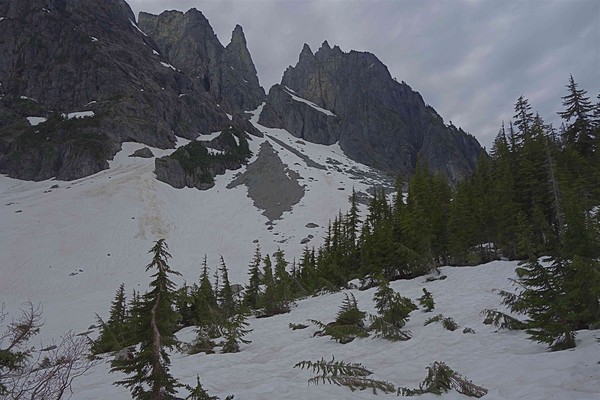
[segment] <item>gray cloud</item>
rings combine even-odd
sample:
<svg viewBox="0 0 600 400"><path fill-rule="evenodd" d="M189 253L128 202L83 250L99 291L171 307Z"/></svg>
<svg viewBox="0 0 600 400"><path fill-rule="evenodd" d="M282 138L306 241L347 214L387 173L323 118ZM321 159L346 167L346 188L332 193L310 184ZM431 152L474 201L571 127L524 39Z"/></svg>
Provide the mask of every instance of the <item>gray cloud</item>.
<svg viewBox="0 0 600 400"><path fill-rule="evenodd" d="M177 1L155 0L128 0L136 15L140 11L159 13L167 9L189 10L192 6L203 12L223 44L227 44L235 24L242 24L261 83L266 90L279 81L285 69L296 63L303 44L308 43L315 52L324 40L345 50L369 51L379 57L398 80L404 80L447 120L473 134L489 149L502 121L512 118L514 101L523 94L545 120L558 127L560 120L556 113L561 109L561 102L570 73L594 100L600 89L600 2L596 0L491 0L487 1L467 0L297 0L287 1L265 0Z"/></svg>

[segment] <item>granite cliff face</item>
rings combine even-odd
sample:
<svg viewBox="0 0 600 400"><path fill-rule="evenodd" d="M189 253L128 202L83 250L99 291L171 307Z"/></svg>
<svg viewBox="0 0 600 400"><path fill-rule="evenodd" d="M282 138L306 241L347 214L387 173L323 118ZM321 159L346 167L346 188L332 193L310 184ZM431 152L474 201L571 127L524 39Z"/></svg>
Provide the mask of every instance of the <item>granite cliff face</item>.
<svg viewBox="0 0 600 400"><path fill-rule="evenodd" d="M233 31L230 43L225 47L220 43L208 21L200 11L193 8L185 13L177 11L166 11L157 16L142 12L139 17L140 28L156 41L162 54L169 59L170 63L192 77L199 80L206 91L231 115L244 110L255 110L265 99L265 93L258 80L257 73L250 54L242 27L237 25Z"/></svg>
<svg viewBox="0 0 600 400"><path fill-rule="evenodd" d="M223 110L218 107L197 79L192 79L168 63L153 40L137 27L132 11L124 0L8 0L0 3L0 172L22 179L41 180L53 177L68 180L86 176L108 167L107 160L113 156L123 141L135 141L162 148L173 147L177 136L193 139L200 133L209 133L231 123Z"/></svg>
<svg viewBox="0 0 600 400"><path fill-rule="evenodd" d="M258 108L265 100L242 28L236 26L226 47L220 43L208 21L200 11L192 9L187 12L167 11L159 15L140 13L139 28L130 8L124 0L5 0L0 2L0 173L26 180L62 179L71 180L90 175L108 167L108 162L125 141L134 141L161 148L174 148L177 136L192 139L202 134L231 129L262 137L243 111ZM346 53L326 43L315 53L305 44L296 66L286 69L281 83L271 88L259 120L265 126L287 129L292 135L317 143L330 144L337 142L350 158L388 172L410 174L419 158L456 181L471 172L482 150L475 138L451 125L446 125L434 109L426 105L420 95L403 82L396 82L382 63L373 54L353 51ZM176 187L186 186L204 188L214 176L244 163L248 155L233 162L198 146L193 146L157 163L156 176Z"/></svg>
<svg viewBox="0 0 600 400"><path fill-rule="evenodd" d="M325 41L316 54L305 44L295 67L290 67L285 71L281 83L271 88L259 120L265 126L285 129L295 136L317 143L332 144L338 141L341 148L352 159L386 171L408 175L413 171L419 157L434 170L446 173L451 180L456 181L472 172L479 156L484 151L475 138L452 126L447 126L434 109L426 104L419 93L414 91L405 82L399 83L392 78L386 66L371 53L352 51L344 54L338 46L332 48Z"/></svg>

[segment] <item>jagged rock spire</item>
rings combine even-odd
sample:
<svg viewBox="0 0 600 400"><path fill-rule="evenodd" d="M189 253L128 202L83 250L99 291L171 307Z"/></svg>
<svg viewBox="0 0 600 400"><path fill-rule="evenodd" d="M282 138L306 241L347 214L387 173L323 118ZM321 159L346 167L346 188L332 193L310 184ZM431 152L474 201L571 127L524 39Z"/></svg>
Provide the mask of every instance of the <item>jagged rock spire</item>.
<svg viewBox="0 0 600 400"><path fill-rule="evenodd" d="M157 42L162 52L175 67L201 80L203 86L225 110L232 114L242 110L253 110L265 100L265 93L259 83L257 73L250 54L242 27L237 24L233 30L230 43L225 47L220 43L208 21L200 11L192 9L184 14L176 11L166 11L157 16L140 12L140 27Z"/></svg>
<svg viewBox="0 0 600 400"><path fill-rule="evenodd" d="M419 93L393 79L385 65L374 54L354 51L345 54L338 46L331 47L326 40L314 55L308 45L304 45L296 65L286 70L280 84L272 87L258 122L266 126L285 129L294 135L313 142L327 144L338 142L343 151L352 159L387 171L407 176L414 170L418 154L433 170L445 173L452 180L456 181L472 172L479 156L483 150L475 138L458 130L448 128L441 117L430 107L426 105ZM294 90L295 94L311 102L294 101L285 87Z"/></svg>

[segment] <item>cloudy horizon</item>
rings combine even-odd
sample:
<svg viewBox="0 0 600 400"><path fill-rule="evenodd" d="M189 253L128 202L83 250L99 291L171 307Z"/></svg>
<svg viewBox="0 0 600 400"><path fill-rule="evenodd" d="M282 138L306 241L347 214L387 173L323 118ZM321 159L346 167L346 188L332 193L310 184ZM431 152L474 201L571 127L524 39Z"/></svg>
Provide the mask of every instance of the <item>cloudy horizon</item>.
<svg viewBox="0 0 600 400"><path fill-rule="evenodd" d="M545 120L558 128L561 122L556 112L561 110L569 75L573 75L580 88L585 89L594 103L600 90L600 1L596 0L421 0L394 1L390 0L223 0L219 1L179 0L127 0L136 15L141 11L157 14L170 9L185 11L195 7L206 16L222 44L226 45L236 24L242 25L261 85L268 91L272 84L279 83L286 67L295 65L304 42L315 52L326 39L331 46L338 45L344 51L367 51L376 55L388 68L392 76L408 84L422 95L426 103L434 107L447 123L451 122L473 135L489 150L502 122L512 119L514 102L523 94Z"/></svg>

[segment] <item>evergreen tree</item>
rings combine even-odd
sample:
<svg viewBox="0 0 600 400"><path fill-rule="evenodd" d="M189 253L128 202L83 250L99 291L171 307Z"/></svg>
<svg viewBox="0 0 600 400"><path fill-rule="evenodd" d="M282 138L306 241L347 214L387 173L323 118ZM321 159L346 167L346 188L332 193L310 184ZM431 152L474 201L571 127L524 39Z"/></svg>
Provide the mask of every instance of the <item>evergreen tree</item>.
<svg viewBox="0 0 600 400"><path fill-rule="evenodd" d="M288 312L289 308L285 303L281 301L280 294L280 288L273 274L272 263L270 256L267 254L263 260L264 269L263 278L263 283L265 286L264 294L260 298L258 304L263 311L262 316L266 317Z"/></svg>
<svg viewBox="0 0 600 400"><path fill-rule="evenodd" d="M518 278L515 282L523 289L516 296L510 293L502 292L505 304L514 312L527 314L528 319L525 323L525 329L533 341L548 344L552 350L560 350L575 347L575 338L576 334L569 324L568 317L569 312L568 307L561 299L564 289L563 285L564 260L555 259L550 266L544 266L537 258L533 258L517 269Z"/></svg>
<svg viewBox="0 0 600 400"><path fill-rule="evenodd" d="M420 384L418 389L410 389L403 387L398 388L397 393L400 396L414 396L429 393L440 395L453 389L460 393L470 397L480 398L487 394L488 390L474 384L470 381L454 371L442 362L437 361L427 367L428 373L425 379Z"/></svg>
<svg viewBox="0 0 600 400"><path fill-rule="evenodd" d="M349 252L348 256L352 261L356 261L358 258L357 249L360 218L358 206L358 197L353 187L351 198L350 196L350 208L348 212L346 217L347 225L347 231L349 247Z"/></svg>
<svg viewBox="0 0 600 400"><path fill-rule="evenodd" d="M385 279L381 278L379 287L373 298L378 315L371 318L372 322L370 329L375 330L377 335L386 339L395 341L402 340L408 340L412 337L410 331L404 331L400 329L405 325L411 311L418 309L410 299L401 296L390 288L389 284Z"/></svg>
<svg viewBox="0 0 600 400"><path fill-rule="evenodd" d="M259 245L257 245L253 259L249 267L249 273L250 277L248 286L246 288L244 297L243 304L251 309L255 309L259 307L258 306L259 299L261 295L260 284L260 266L262 258Z"/></svg>
<svg viewBox="0 0 600 400"><path fill-rule="evenodd" d="M300 260L300 270L298 279L303 288L304 292L309 293L316 291L319 287L319 277L316 264L315 251L313 247L312 252L307 246L304 249L302 256Z"/></svg>
<svg viewBox="0 0 600 400"><path fill-rule="evenodd" d="M320 374L308 380L309 384L329 383L350 388L353 393L357 389L362 390L369 389L376 395L378 390L384 393L391 393L396 391L395 385L387 382L370 378L368 377L374 373L358 363L347 363L343 361L336 361L333 357L331 361L326 361L322 358L321 360L313 362L304 360L296 364L293 368L310 369L315 372Z"/></svg>
<svg viewBox="0 0 600 400"><path fill-rule="evenodd" d="M143 317L145 311L143 299L141 294L137 291L133 290L132 296L128 306L129 313L127 320L126 326L128 334L131 339L131 344L139 343L142 339L145 327L143 325L144 322Z"/></svg>
<svg viewBox="0 0 600 400"><path fill-rule="evenodd" d="M520 96L515 104L514 109L515 113L514 117L515 121L514 125L518 128L518 132L514 140L516 147L519 147L527 138L531 136L531 131L533 123L533 114L531 111L531 106L528 101L524 96Z"/></svg>
<svg viewBox="0 0 600 400"><path fill-rule="evenodd" d="M128 312L126 300L124 283L122 283L116 293L115 298L111 304L108 321L104 321L98 316L101 330L98 338L92 343L91 350L92 354L97 354L112 351L117 351L135 343L134 338L130 337L131 329L128 329Z"/></svg>
<svg viewBox="0 0 600 400"><path fill-rule="evenodd" d="M365 325L365 321L366 312L359 310L355 296L352 294L345 293L345 299L341 305L335 321L325 324L317 320L309 320L322 329L314 334L322 336L329 336L338 343L345 344L350 342L359 337L368 337L368 332Z"/></svg>
<svg viewBox="0 0 600 400"><path fill-rule="evenodd" d="M253 330L248 328L249 325L246 314L242 313L238 313L227 320L224 324L224 331L225 341L222 348L223 353L234 353L240 351L240 343L248 344L252 342L243 338Z"/></svg>
<svg viewBox="0 0 600 400"><path fill-rule="evenodd" d="M222 284L221 288L218 288L218 292L217 298L219 306L224 317L228 318L236 313L237 305L234 296L233 291L228 278L228 270L224 261L223 255L220 258L220 265L219 270L221 274L221 278Z"/></svg>
<svg viewBox="0 0 600 400"><path fill-rule="evenodd" d="M593 146L594 146L591 116L593 107L586 91L578 88L578 84L574 80L573 76L571 75L567 86L568 90L568 94L562 98L565 111L557 113L567 122L566 129L563 134L563 140L567 146L575 146L578 152L588 158L594 151Z"/></svg>
<svg viewBox="0 0 600 400"><path fill-rule="evenodd" d="M284 252L279 248L275 254L275 271L274 275L275 291L275 301L279 303L282 308L289 309L290 303L294 296L292 289L292 281L287 269L288 264L285 258Z"/></svg>
<svg viewBox="0 0 600 400"><path fill-rule="evenodd" d="M173 397L177 387L181 386L169 372L170 359L167 350L176 347L177 343L174 335L179 316L173 309L173 304L175 297L175 285L168 275L179 275L179 273L171 269L167 262L171 256L168 252L168 246L163 239L159 239L150 251L153 255L152 262L146 267L146 271L155 270L152 276L154 278L150 284L150 291L143 295L142 306L144 311L140 316L142 320L141 327L141 341L139 351L132 360L114 360L111 372L118 371L130 375L114 384L123 385L130 389L134 399L145 399L158 400Z"/></svg>
<svg viewBox="0 0 600 400"><path fill-rule="evenodd" d="M202 272L200 278L200 284L197 290L192 293L193 302L192 306L195 324L197 327L197 337L196 342L201 343L206 342L206 338L214 338L219 337L221 333L219 325L220 323L220 312L215 293L209 278L209 269L207 263L207 258L205 254L202 265Z"/></svg>
<svg viewBox="0 0 600 400"><path fill-rule="evenodd" d="M184 282L183 286L176 291L176 294L174 304L176 310L180 316L180 320L179 323L180 327L186 327L196 324L195 315L193 303L193 297L191 293L191 288Z"/></svg>
<svg viewBox="0 0 600 400"><path fill-rule="evenodd" d="M435 304L433 296L431 292L427 291L427 289L423 288L423 293L424 293L419 299L419 304L425 308L425 312L431 312L434 308Z"/></svg>

